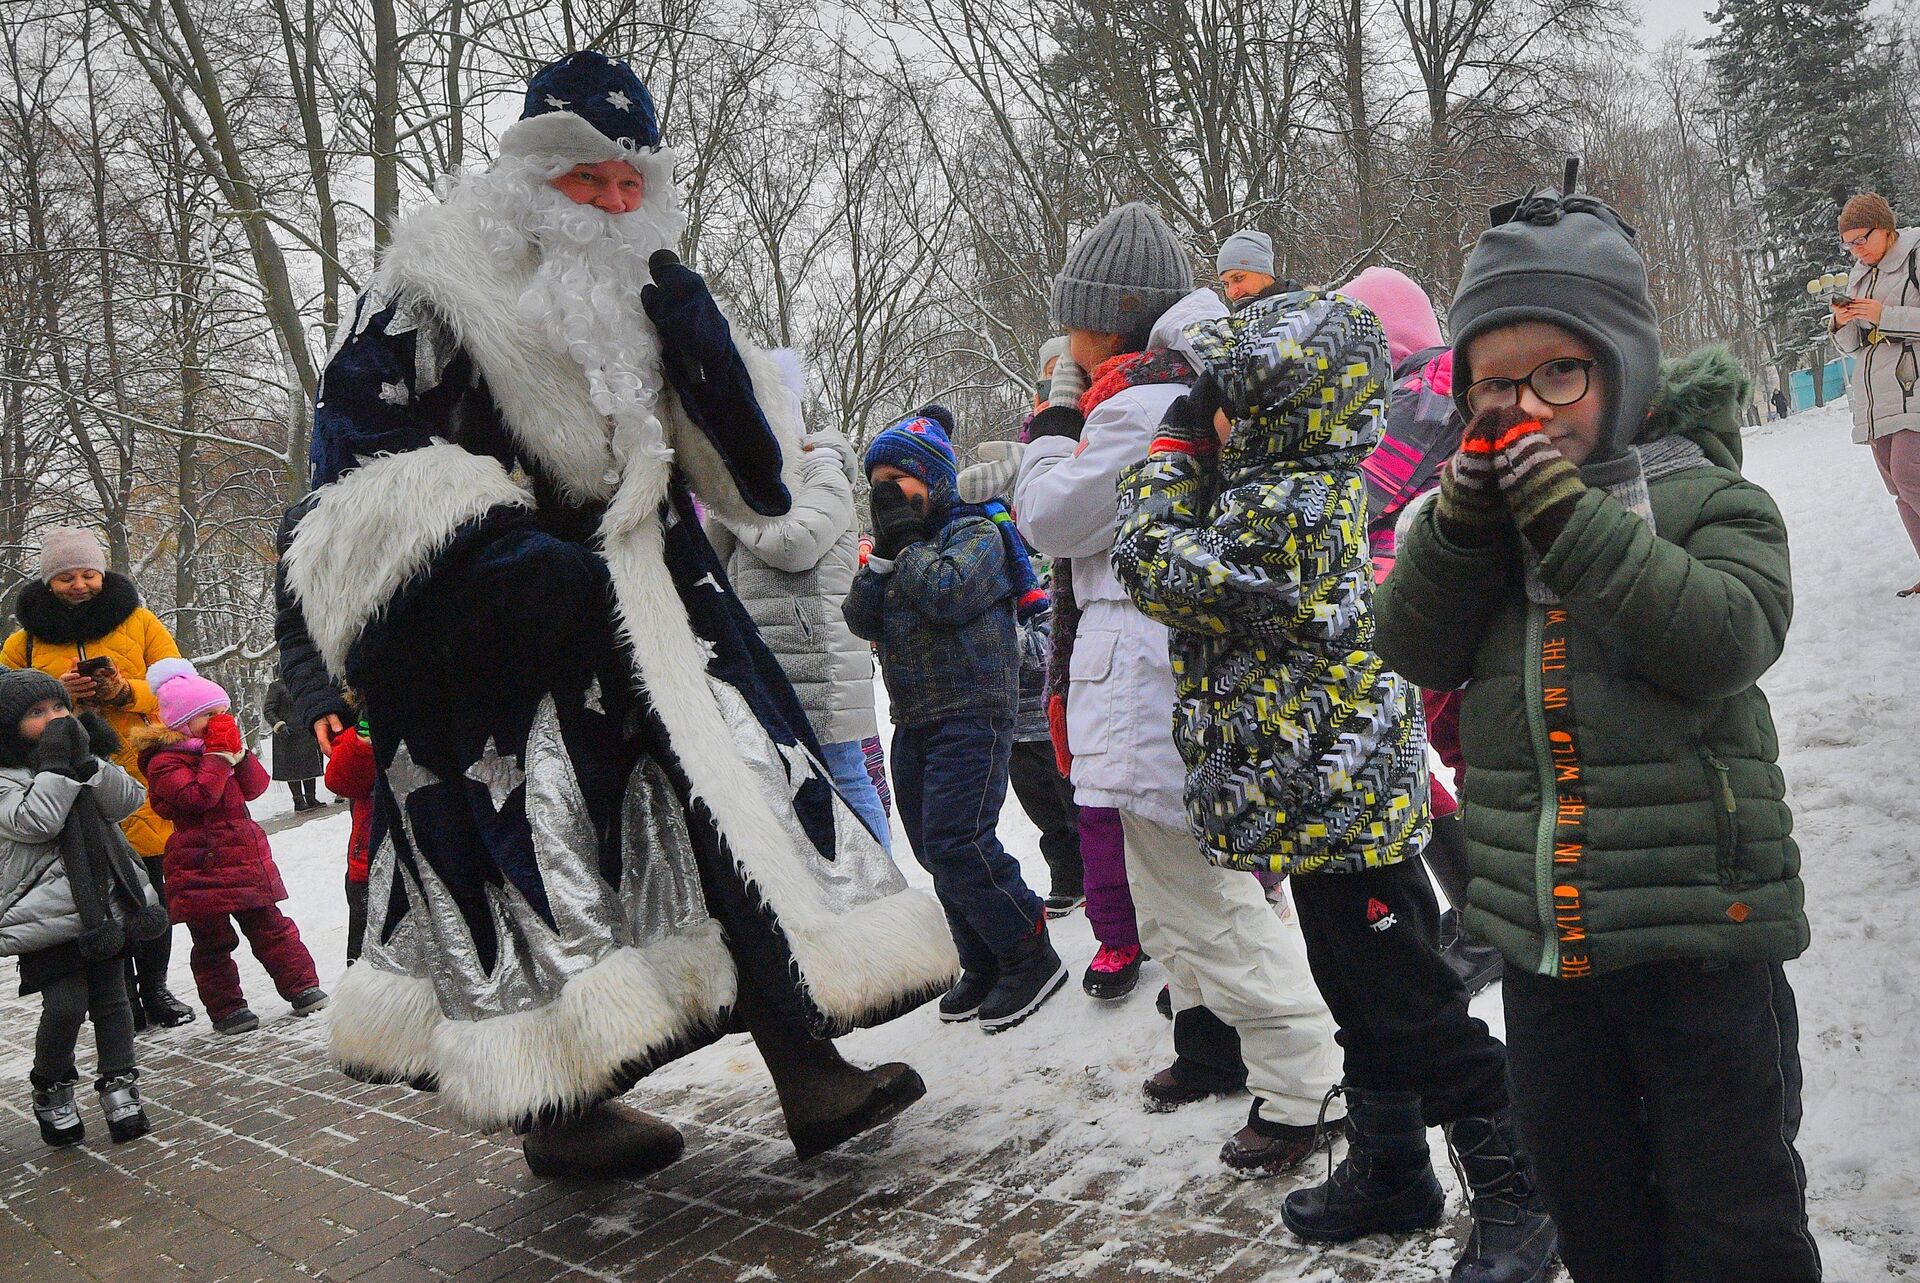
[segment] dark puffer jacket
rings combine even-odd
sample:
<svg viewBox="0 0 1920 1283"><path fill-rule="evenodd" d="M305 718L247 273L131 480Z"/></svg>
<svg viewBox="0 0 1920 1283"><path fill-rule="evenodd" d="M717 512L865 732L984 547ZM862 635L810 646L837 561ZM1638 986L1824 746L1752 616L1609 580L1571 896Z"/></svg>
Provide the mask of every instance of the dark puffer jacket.
<svg viewBox="0 0 1920 1283"><path fill-rule="evenodd" d="M1781 654L1792 606L1786 530L1769 494L1741 478L1739 420L1746 382L1730 355L1715 349L1667 366L1639 445L1680 434L1704 451L1705 462L1668 475L1648 475L1655 530L1601 489L1588 489L1538 567L1559 606L1534 605L1526 596L1517 539L1474 551L1442 540L1430 505L1416 513L1378 600L1377 648L1390 664L1425 688L1451 689L1467 681L1459 730L1467 764L1463 801L1473 872L1465 925L1501 949L1510 965L1549 975L1580 977L1666 959L1785 960L1807 948L1809 932L1772 716L1756 682Z"/></svg>
<svg viewBox="0 0 1920 1283"><path fill-rule="evenodd" d="M1187 333L1201 370L1223 393L1235 425L1215 464L1166 438L1121 476L1120 525L1113 552L1114 569L1141 612L1169 627L1177 696L1173 730L1187 769L1185 800L1190 823L1216 865L1280 874L1351 871L1391 864L1422 850L1430 832L1424 735L1416 693L1371 652L1373 581L1361 465L1380 439L1389 373L1382 331L1374 314L1344 297L1305 292L1261 301L1230 318L1193 326Z"/></svg>
<svg viewBox="0 0 1920 1283"><path fill-rule="evenodd" d="M893 561L890 572L878 573L870 561L856 576L844 606L845 619L855 636L877 642L894 726L924 726L955 717L1013 718L1016 710L1019 662L1015 628L1015 587L1001 534L993 521L976 507L960 506L934 517L938 533L907 546Z"/></svg>
<svg viewBox="0 0 1920 1283"><path fill-rule="evenodd" d="M274 862L266 833L249 815L246 803L264 793L271 781L254 754L246 753L237 766L204 752L199 742L169 731L164 736L150 732L140 755L153 808L176 826L166 845L164 861L167 907L174 923L267 906L286 899L288 894Z"/></svg>

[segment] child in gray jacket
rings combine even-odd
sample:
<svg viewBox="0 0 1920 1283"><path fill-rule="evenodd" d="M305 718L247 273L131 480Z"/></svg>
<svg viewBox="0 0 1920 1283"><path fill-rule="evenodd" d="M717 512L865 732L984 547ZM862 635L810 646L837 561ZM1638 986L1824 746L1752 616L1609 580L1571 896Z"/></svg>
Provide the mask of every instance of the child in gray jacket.
<svg viewBox="0 0 1920 1283"><path fill-rule="evenodd" d="M142 806L144 788L112 760L118 741L104 721L90 714L76 719L65 685L44 673L29 669L0 672L0 955L18 956L22 995L40 992L43 1002L31 1078L35 1115L47 1145L77 1144L85 1132L73 1095L78 1076L75 1054L80 1025L91 1016L95 1029L99 1077L95 1083L114 1143L132 1140L149 1130L137 1089L132 1017L122 968L133 946L166 930L167 920L141 865L116 824Z"/></svg>

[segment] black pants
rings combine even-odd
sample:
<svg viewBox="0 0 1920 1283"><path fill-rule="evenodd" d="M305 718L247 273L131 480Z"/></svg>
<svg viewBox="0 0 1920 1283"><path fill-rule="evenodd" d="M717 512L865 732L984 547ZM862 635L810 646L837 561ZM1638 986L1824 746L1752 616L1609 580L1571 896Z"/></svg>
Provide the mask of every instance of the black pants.
<svg viewBox="0 0 1920 1283"><path fill-rule="evenodd" d="M1484 1023L1468 1014L1466 989L1437 953L1438 907L1424 869L1416 859L1357 873L1311 873L1290 878L1312 974L1338 1026L1337 1040L1344 1050L1344 1085L1367 1090L1417 1092L1428 1126L1494 1114L1508 1103L1506 1052Z"/></svg>
<svg viewBox="0 0 1920 1283"><path fill-rule="evenodd" d="M170 964L172 929L171 925L153 940L135 945L131 955L124 964L128 995L131 1002L138 1002L141 991L165 987ZM167 903L162 856L143 857L142 862L160 904Z"/></svg>
<svg viewBox="0 0 1920 1283"><path fill-rule="evenodd" d="M1797 1014L1791 989L1778 964L1679 961L1649 964L1574 982L1508 972L1503 989L1517 1111L1560 1235L1563 1260L1575 1283L1815 1283L1822 1276L1818 1253L1807 1226L1804 1170L1793 1146L1801 1115Z"/></svg>
<svg viewBox="0 0 1920 1283"><path fill-rule="evenodd" d="M1010 759L1010 784L1025 813L1040 831L1040 851L1051 875L1050 893L1057 895L1080 896L1083 891L1083 869L1079 845L1078 812L1071 783L1060 774L1050 740L1014 742Z"/></svg>
<svg viewBox="0 0 1920 1283"><path fill-rule="evenodd" d="M133 1021L121 961L84 962L81 969L49 982L41 991L43 1006L36 1037L32 1076L38 1086L78 1079L75 1055L80 1027L90 1016L94 1025L99 1079L104 1080L124 1075L135 1068Z"/></svg>
<svg viewBox="0 0 1920 1283"><path fill-rule="evenodd" d="M348 928L346 950L346 960L350 964L358 960L362 953L368 910L368 883L364 881L356 882L350 877L345 881L345 893L348 909Z"/></svg>
<svg viewBox="0 0 1920 1283"><path fill-rule="evenodd" d="M306 809L319 805L315 796L316 782L313 777L301 780L292 780L287 782L296 809Z"/></svg>

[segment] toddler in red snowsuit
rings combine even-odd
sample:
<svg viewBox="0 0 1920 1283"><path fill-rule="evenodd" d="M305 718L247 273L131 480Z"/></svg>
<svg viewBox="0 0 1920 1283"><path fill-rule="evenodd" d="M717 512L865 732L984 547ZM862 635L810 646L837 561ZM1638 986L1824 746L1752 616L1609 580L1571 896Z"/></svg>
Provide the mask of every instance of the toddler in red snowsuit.
<svg viewBox="0 0 1920 1283"><path fill-rule="evenodd" d="M268 774L244 743L223 688L197 674L187 660L163 660L148 670L164 726L147 729L139 755L154 810L176 826L164 852L167 906L172 920L187 925L193 941L191 964L201 1000L219 1033L236 1034L258 1028L258 1018L247 1006L232 953L239 944L236 922L283 997L303 1016L324 1006L328 997L319 985L314 962L294 923L275 906L288 897L263 829L250 817L246 803L268 789Z"/></svg>
<svg viewBox="0 0 1920 1283"><path fill-rule="evenodd" d="M330 792L351 802L351 830L345 887L349 913L346 957L349 964L358 960L362 951L367 911L373 795L377 769L365 722L357 724L334 737L325 770L324 783Z"/></svg>

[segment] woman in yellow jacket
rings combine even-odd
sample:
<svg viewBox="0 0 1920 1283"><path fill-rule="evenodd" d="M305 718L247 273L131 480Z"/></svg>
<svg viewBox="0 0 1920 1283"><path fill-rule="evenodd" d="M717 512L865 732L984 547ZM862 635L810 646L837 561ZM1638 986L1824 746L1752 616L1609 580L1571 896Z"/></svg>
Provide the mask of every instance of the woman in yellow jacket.
<svg viewBox="0 0 1920 1283"><path fill-rule="evenodd" d="M106 570L105 553L91 531L63 528L49 531L43 539L39 580L23 588L16 607L20 625L0 650L0 664L12 669L35 668L64 682L76 706L99 712L112 726L124 746L115 761L144 784L130 734L158 710L154 693L144 678L149 667L160 659L180 656L178 646L164 624L141 604L137 588L127 576ZM180 1025L192 1020L195 1013L171 993L165 980L172 946L170 931L136 949L131 965L136 1024ZM164 895L161 856L172 827L145 804L121 824L132 846L141 855L156 891Z"/></svg>

